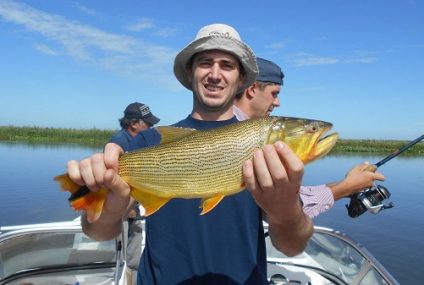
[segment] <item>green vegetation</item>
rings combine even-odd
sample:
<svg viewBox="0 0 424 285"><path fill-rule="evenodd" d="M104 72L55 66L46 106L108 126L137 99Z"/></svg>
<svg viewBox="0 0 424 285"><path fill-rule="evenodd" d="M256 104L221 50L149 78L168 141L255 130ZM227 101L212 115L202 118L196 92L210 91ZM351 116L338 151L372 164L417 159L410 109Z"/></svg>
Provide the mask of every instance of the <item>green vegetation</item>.
<svg viewBox="0 0 424 285"><path fill-rule="evenodd" d="M86 130L80 129L42 128L38 127L24 127L0 126L0 141L16 141L32 143L76 143L86 145L102 147L111 137L117 130L111 130L89 129ZM346 140L340 139L331 153L369 153L388 154L403 146L408 141L380 140ZM424 155L424 142L420 142L404 153L406 154L417 155Z"/></svg>
<svg viewBox="0 0 424 285"><path fill-rule="evenodd" d="M28 127L0 126L0 141L15 141L33 143L76 143L84 145L97 146L103 146L117 130L83 129L74 129L52 128Z"/></svg>
<svg viewBox="0 0 424 285"><path fill-rule="evenodd" d="M389 154L393 152L409 142L408 141L382 140L347 140L339 139L331 153L368 153ZM424 143L420 142L409 149L401 155L424 155Z"/></svg>

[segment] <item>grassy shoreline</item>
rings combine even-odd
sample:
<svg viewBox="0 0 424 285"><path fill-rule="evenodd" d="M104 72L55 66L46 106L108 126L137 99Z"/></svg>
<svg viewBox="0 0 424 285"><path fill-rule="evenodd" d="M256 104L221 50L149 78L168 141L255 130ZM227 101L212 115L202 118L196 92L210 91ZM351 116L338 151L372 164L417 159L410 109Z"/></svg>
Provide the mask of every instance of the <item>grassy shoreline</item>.
<svg viewBox="0 0 424 285"><path fill-rule="evenodd" d="M77 143L83 145L102 147L117 130L97 129L77 129L55 128L29 127L0 126L0 141L12 141L39 144ZM388 154L403 146L409 141L387 140L351 140L339 139L331 153L369 153ZM405 152L405 154L424 156L424 142L420 142L412 148Z"/></svg>
<svg viewBox="0 0 424 285"><path fill-rule="evenodd" d="M68 143L75 143L83 145L98 146L102 146L118 131L116 130L86 129L55 128L30 127L0 126L0 141L13 141L18 142L47 144Z"/></svg>

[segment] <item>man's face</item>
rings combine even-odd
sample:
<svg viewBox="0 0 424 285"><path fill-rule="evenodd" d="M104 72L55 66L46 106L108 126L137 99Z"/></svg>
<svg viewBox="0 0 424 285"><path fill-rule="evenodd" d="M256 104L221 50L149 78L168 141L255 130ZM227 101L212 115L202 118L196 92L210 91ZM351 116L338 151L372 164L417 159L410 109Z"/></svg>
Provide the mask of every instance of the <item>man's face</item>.
<svg viewBox="0 0 424 285"><path fill-rule="evenodd" d="M212 50L199 53L194 56L191 69L187 72L192 85L192 89L194 94L195 106L210 111L219 111L224 109L225 107L232 106L233 100L237 91L243 85L243 77L241 73L241 69L240 64L236 57L228 53L216 50Z"/></svg>
<svg viewBox="0 0 424 285"><path fill-rule="evenodd" d="M252 112L251 117L269 116L275 107L280 107L280 102L278 96L280 92L281 86L277 84L270 84L265 86L265 88L260 88L257 82L254 90L255 94L251 102L252 106Z"/></svg>
<svg viewBox="0 0 424 285"><path fill-rule="evenodd" d="M134 133L138 133L150 127L150 126L141 119L140 119L131 123L131 126Z"/></svg>

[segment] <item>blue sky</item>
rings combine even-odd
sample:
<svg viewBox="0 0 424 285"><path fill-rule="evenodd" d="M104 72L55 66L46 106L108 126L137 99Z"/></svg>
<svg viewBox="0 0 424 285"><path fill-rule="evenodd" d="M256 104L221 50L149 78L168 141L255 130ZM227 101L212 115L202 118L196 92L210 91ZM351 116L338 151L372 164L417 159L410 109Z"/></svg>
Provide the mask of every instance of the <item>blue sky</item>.
<svg viewBox="0 0 424 285"><path fill-rule="evenodd" d="M176 122L190 113L192 106L192 94L178 83L173 74L172 67L175 54L192 40L200 27L212 23L224 23L234 26L258 56L270 59L281 66L286 76L281 95L281 107L273 114L319 119L332 122L342 138L365 139L395 139L410 140L424 133L424 17L424 2L418 0L292 1L281 0L259 1L198 1L92 0L88 1L42 0L0 0L0 125L82 128L119 129L118 120L127 104L136 101L147 103L164 125Z"/></svg>

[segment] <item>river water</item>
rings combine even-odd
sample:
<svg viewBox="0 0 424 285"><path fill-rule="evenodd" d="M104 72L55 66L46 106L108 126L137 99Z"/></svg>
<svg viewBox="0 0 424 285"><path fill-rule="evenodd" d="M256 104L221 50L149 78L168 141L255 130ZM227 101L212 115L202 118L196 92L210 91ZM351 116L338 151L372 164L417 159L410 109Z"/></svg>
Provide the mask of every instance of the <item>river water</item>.
<svg viewBox="0 0 424 285"><path fill-rule="evenodd" d="M386 177L386 181L381 183L392 193L391 200L396 206L375 215L368 212L355 219L349 217L344 205L350 201L346 199L339 200L331 210L313 220L316 225L333 228L343 232L359 242L373 254L401 284L420 284L424 275L421 268L424 263L424 206L424 157L406 157L400 156L382 166L380 170ZM0 226L61 221L74 219L79 215L70 209L67 200L69 195L60 191L53 177L64 172L67 160L83 158L99 150L75 145L34 145L11 143L0 143ZM331 155L312 163L305 168L304 185L316 185L340 180L351 167L364 161L374 163L383 158L382 156L359 155Z"/></svg>

